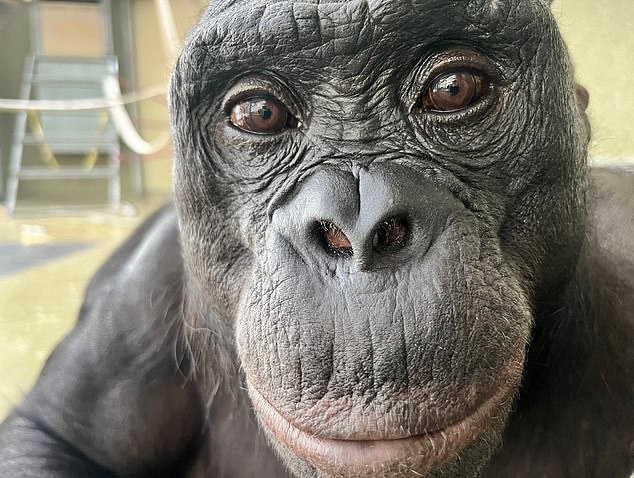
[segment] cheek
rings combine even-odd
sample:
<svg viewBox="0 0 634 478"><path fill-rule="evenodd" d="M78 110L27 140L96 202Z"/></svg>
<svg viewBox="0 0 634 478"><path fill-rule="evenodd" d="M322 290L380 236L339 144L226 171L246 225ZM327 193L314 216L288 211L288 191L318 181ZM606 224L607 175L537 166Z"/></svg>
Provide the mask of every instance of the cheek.
<svg viewBox="0 0 634 478"><path fill-rule="evenodd" d="M292 131L287 131L271 135L258 135L242 131L225 122L220 122L216 127L214 133L214 154L217 158L217 165L228 178L232 179L232 184L257 184L261 185L263 181L269 181L288 174L288 170L296 161L300 145L294 140Z"/></svg>

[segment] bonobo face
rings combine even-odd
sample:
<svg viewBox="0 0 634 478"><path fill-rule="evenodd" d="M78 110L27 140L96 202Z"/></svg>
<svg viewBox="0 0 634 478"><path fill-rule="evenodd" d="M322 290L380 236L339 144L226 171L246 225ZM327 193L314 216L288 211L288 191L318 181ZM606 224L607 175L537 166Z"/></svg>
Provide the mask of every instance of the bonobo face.
<svg viewBox="0 0 634 478"><path fill-rule="evenodd" d="M539 0L483 0L217 1L192 33L173 75L170 100L176 149L175 192L189 277L216 313L235 328L238 353L255 411L279 453L298 476L394 477L439 474L464 477L477 475L495 448L519 386L535 308L565 281L577 255L583 229L583 173L587 135L563 45L546 4Z"/></svg>

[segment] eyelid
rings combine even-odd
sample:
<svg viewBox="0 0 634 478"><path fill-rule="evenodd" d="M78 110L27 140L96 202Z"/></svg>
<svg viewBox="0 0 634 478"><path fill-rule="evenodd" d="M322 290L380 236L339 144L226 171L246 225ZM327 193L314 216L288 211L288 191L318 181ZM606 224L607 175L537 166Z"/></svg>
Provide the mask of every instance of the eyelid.
<svg viewBox="0 0 634 478"><path fill-rule="evenodd" d="M274 99L286 106L284 102L275 96L269 91L259 88L255 88L251 90L248 89L238 92L226 98L226 99L223 103L223 109L227 115L236 105L247 100L264 99Z"/></svg>
<svg viewBox="0 0 634 478"><path fill-rule="evenodd" d="M457 70L464 70L484 73L492 82L499 83L503 83L503 78L500 71L486 55L472 50L451 50L441 53L435 57L431 66L425 74L427 81L424 83L428 83L442 74L446 72Z"/></svg>

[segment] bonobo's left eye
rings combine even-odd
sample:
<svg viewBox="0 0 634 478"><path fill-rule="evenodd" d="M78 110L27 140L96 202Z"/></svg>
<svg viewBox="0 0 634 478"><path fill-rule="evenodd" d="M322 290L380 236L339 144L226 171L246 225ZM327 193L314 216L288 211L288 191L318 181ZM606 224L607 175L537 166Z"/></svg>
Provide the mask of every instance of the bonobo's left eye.
<svg viewBox="0 0 634 478"><path fill-rule="evenodd" d="M236 127L241 130L252 133L265 135L278 133L287 128L297 127L298 123L297 119L293 116L282 102L271 96L254 96L239 101L230 107L229 118L231 123Z"/></svg>
<svg viewBox="0 0 634 478"><path fill-rule="evenodd" d="M442 73L429 83L421 99L422 103L421 107L425 111L448 112L455 112L463 110L474 104L489 92L490 88L490 83L483 73L466 70L459 70Z"/></svg>

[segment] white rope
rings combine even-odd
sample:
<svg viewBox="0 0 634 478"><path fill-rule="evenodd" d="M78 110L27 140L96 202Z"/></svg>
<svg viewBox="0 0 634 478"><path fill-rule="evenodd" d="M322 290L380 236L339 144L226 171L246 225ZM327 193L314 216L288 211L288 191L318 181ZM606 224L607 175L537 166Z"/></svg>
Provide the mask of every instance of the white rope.
<svg viewBox="0 0 634 478"><path fill-rule="evenodd" d="M172 61L178 56L181 46L175 20L172 8L169 0L155 0L155 7L158 15L161 33L162 33L161 38L163 42L163 46L166 56Z"/></svg>
<svg viewBox="0 0 634 478"><path fill-rule="evenodd" d="M88 99L66 100L29 100L7 99L0 99L0 110L9 111L73 111L103 109L134 103L165 95L166 91L166 86L155 86L136 92L128 93L120 96L116 99L92 98Z"/></svg>
<svg viewBox="0 0 634 478"><path fill-rule="evenodd" d="M169 143L170 139L169 134L165 134L161 135L160 139L152 143L147 142L139 135L130 118L127 111L120 100L121 94L119 83L116 77L112 76L107 76L103 82L103 88L106 99L110 100L110 113L119 136L128 147L135 152L142 155L146 155L153 154L165 148Z"/></svg>

